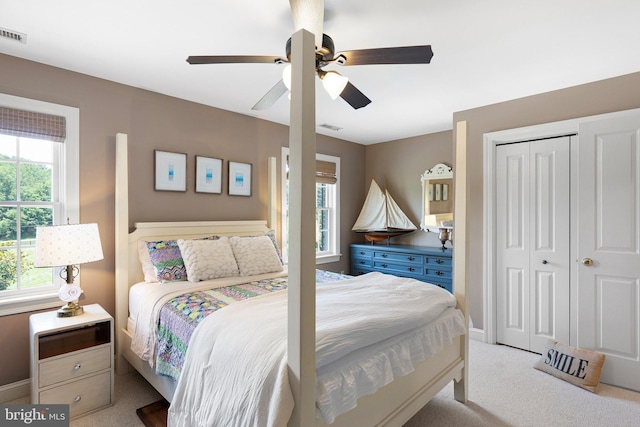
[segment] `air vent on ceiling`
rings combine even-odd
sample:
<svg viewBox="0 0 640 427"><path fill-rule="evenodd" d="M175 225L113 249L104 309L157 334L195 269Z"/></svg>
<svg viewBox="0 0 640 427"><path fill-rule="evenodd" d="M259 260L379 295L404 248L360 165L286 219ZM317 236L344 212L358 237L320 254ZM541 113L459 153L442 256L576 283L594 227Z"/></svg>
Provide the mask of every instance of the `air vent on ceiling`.
<svg viewBox="0 0 640 427"><path fill-rule="evenodd" d="M27 40L27 34L22 33L0 27L0 38L2 38L26 44Z"/></svg>
<svg viewBox="0 0 640 427"><path fill-rule="evenodd" d="M344 129L343 128L325 123L320 125L319 126L319 127L323 127L330 130L334 131L338 131L342 129Z"/></svg>

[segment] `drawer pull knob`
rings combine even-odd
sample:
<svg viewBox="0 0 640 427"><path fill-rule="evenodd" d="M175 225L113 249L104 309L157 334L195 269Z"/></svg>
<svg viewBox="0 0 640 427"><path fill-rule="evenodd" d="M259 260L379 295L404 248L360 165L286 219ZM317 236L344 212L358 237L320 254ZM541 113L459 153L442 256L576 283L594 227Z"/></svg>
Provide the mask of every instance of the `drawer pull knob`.
<svg viewBox="0 0 640 427"><path fill-rule="evenodd" d="M361 250L360 255L365 255L366 254L363 250L362 252Z"/></svg>
<svg viewBox="0 0 640 427"><path fill-rule="evenodd" d="M388 265L386 263L381 265L383 268L387 268Z"/></svg>
<svg viewBox="0 0 640 427"><path fill-rule="evenodd" d="M81 368L81 364L76 364L73 369L76 371L80 369Z"/></svg>
<svg viewBox="0 0 640 427"><path fill-rule="evenodd" d="M415 259L415 257L411 256L409 256L408 259L410 261L414 261Z"/></svg>
<svg viewBox="0 0 640 427"><path fill-rule="evenodd" d="M361 264L366 264L366 262L362 260L358 262Z"/></svg>
<svg viewBox="0 0 640 427"><path fill-rule="evenodd" d="M434 261L438 264L441 264L445 262L441 259L437 259Z"/></svg>
<svg viewBox="0 0 640 427"><path fill-rule="evenodd" d="M435 274L439 275L437 276L442 276L444 273L441 271L436 271Z"/></svg>
<svg viewBox="0 0 640 427"><path fill-rule="evenodd" d="M81 396L77 396L74 398L74 402L80 402L81 400Z"/></svg>
<svg viewBox="0 0 640 427"><path fill-rule="evenodd" d="M407 269L411 272L414 272L415 270L415 268L411 267L410 267Z"/></svg>
<svg viewBox="0 0 640 427"><path fill-rule="evenodd" d="M381 255L383 258L389 257L387 256L389 255L385 253Z"/></svg>

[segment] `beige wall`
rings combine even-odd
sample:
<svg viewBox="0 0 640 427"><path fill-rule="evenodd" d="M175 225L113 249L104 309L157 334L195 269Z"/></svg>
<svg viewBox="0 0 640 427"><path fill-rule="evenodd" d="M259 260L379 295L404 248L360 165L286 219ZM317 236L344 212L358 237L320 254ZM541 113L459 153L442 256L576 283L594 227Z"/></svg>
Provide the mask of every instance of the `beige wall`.
<svg viewBox="0 0 640 427"><path fill-rule="evenodd" d="M419 228L420 224L422 197L422 186L420 178L423 173L440 162L452 166L453 152L452 131L446 131L437 133L366 146L365 193L373 178L381 187L385 185L399 206L414 224ZM436 234L418 230L406 235L393 238L391 243L431 246L441 246ZM447 248L452 244L447 241Z"/></svg>
<svg viewBox="0 0 640 427"><path fill-rule="evenodd" d="M484 270L482 261L483 243L483 137L485 133L588 116L640 107L640 73L632 74L506 102L455 113L453 117L454 122L466 120L468 124L468 140L467 149L470 202L468 207L470 252L467 257L470 263L470 293L469 297L470 311L475 327L483 329L483 296L482 281Z"/></svg>
<svg viewBox="0 0 640 427"><path fill-rule="evenodd" d="M98 223L105 256L104 260L84 265L82 269L83 288L86 294L81 304L100 303L112 316L115 311L114 276L114 219L115 133L128 133L130 165L130 224L141 221L258 219L266 219L266 157L275 156L280 163L281 147L288 145L288 127L84 75L0 54L0 92L80 108L80 221ZM322 265L334 271L348 270L349 240L358 238L350 231L364 198L365 146L318 135L317 152L341 157L342 192L341 197L342 260L337 263ZM226 160L232 160L253 164L253 197L195 194L195 155L217 157ZM28 314L0 317L0 347L13 350L0 352L0 386L29 378ZM187 193L154 192L153 171L154 149L188 153Z"/></svg>

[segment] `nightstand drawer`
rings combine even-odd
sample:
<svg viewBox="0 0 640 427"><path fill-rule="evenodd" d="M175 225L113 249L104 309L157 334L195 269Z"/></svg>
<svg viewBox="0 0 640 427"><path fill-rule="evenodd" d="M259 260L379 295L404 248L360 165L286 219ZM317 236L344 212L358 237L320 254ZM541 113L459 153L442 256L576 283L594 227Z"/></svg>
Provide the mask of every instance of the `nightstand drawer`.
<svg viewBox="0 0 640 427"><path fill-rule="evenodd" d="M106 369L111 367L111 345L106 345L101 347L85 351L80 351L41 362L39 372L39 386L44 387L71 379L76 378Z"/></svg>
<svg viewBox="0 0 640 427"><path fill-rule="evenodd" d="M75 417L82 414L107 405L111 403L111 372L104 372L104 373L93 376L57 387L55 387L39 393L39 404L68 404L70 409L70 417Z"/></svg>

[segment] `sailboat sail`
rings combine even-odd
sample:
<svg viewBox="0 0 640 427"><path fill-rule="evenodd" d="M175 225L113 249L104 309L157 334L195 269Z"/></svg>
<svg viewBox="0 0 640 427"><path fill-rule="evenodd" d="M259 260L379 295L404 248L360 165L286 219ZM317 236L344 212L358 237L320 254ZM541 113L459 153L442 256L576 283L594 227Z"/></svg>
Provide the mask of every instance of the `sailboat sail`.
<svg viewBox="0 0 640 427"><path fill-rule="evenodd" d="M357 232L373 233L374 232L396 232L403 231L408 232L418 229L398 206L386 189L384 194L374 179L372 181L368 194L358 218L352 229Z"/></svg>

